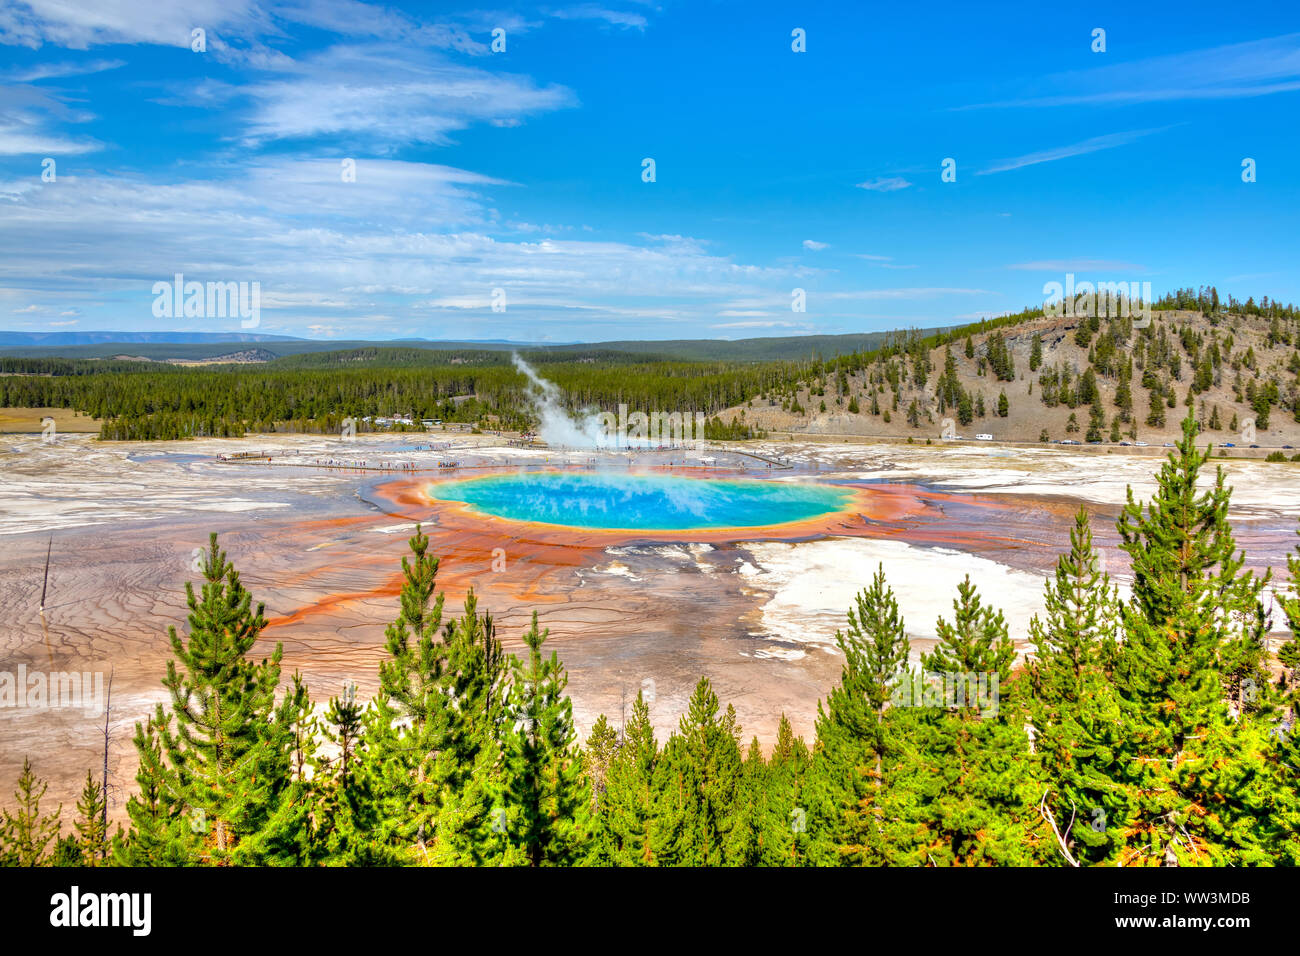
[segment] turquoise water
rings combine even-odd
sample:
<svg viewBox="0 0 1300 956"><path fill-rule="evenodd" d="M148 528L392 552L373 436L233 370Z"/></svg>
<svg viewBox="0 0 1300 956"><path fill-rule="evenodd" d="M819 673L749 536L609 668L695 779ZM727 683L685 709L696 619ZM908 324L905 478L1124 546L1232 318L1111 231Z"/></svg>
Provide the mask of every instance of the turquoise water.
<svg viewBox="0 0 1300 956"><path fill-rule="evenodd" d="M429 485L429 492L434 498L467 503L481 512L510 519L593 529L677 530L770 525L796 521L840 510L851 500L851 492L830 486L749 480L697 479L664 475L541 472L528 474L505 474Z"/></svg>

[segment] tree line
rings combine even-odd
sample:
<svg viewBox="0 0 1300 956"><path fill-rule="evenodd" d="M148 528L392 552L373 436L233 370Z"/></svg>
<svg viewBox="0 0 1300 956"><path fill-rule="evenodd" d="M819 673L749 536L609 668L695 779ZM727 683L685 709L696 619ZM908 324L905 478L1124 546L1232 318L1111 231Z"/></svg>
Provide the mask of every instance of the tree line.
<svg viewBox="0 0 1300 956"><path fill-rule="evenodd" d="M261 365L228 365L188 368L149 363L0 358L0 407L70 407L102 420L100 438L107 440L165 440L278 432L339 433L344 418L354 418L363 432L366 418L401 416L476 424L523 431L537 425L525 378L501 352L445 353L416 349L363 348L340 352L291 356ZM644 357L598 351L569 360L538 365L539 373L561 387L566 405L574 412L592 407L610 411L625 402L631 409L715 413L802 371L799 363L744 364L716 362L646 361Z"/></svg>

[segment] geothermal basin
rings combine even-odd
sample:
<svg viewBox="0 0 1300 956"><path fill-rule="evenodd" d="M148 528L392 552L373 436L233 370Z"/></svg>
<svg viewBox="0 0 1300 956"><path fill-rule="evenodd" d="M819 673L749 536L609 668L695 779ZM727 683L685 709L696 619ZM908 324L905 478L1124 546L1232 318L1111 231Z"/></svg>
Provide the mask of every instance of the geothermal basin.
<svg viewBox="0 0 1300 956"><path fill-rule="evenodd" d="M744 735L771 744L781 713L810 741L818 703L838 681L843 661L834 643L856 594L882 564L899 603L914 656L934 645L938 615L951 616L956 585L967 575L1006 617L1018 649L1026 650L1029 618L1042 611L1042 581L1065 548L1076 509L1087 506L1107 569L1124 588L1129 572L1113 526L1130 484L1140 499L1151 495L1159 456L1077 454L1062 449L756 442L693 453L635 450L595 453L521 447L489 434L433 436L366 436L347 443L314 435L117 443L68 434L46 443L28 436L0 436L0 671L101 673L112 697L106 711L0 708L0 778L13 782L25 756L50 783L50 801L74 804L87 769L101 767L107 720L110 778L120 794L135 773L133 726L168 696L161 683L171 651L166 628L186 629L185 583L196 581L195 559L214 530L269 622L253 654L259 659L283 643L285 676L299 670L319 703L354 683L363 698L375 692L386 627L396 616L408 539L418 525L428 534L449 621L471 587L508 653L518 653L534 610L569 673L575 720L583 737L602 712L618 727L640 691L661 741L675 728L699 676L708 675L724 704L734 704ZM1234 525L1251 567L1284 569L1300 512L1300 470L1228 460ZM115 795L110 817L124 820L124 802Z"/></svg>

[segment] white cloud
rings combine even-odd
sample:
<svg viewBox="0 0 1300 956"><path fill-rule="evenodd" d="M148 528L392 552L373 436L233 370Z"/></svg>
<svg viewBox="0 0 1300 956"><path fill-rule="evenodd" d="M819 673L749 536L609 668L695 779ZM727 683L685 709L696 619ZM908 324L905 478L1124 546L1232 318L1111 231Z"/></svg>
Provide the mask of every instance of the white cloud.
<svg viewBox="0 0 1300 956"><path fill-rule="evenodd" d="M873 191L884 192L890 192L904 189L909 187L913 184L904 178L895 176L880 177L856 184L857 188Z"/></svg>
<svg viewBox="0 0 1300 956"><path fill-rule="evenodd" d="M238 88L205 87L197 95L251 102L242 139L253 145L276 139L323 138L364 141L370 149L389 149L408 144L447 144L452 133L476 123L516 125L529 115L575 106L578 99L563 86L539 86L525 76L492 73L477 67L455 63L438 55L408 47L380 44L331 48L266 72L266 77Z"/></svg>
<svg viewBox="0 0 1300 956"><path fill-rule="evenodd" d="M1120 132L1095 136L1077 143L1036 152L1015 158L1001 161L985 169L977 171L975 175L986 175L1059 160L1076 156L1126 145L1140 138L1162 131L1168 127L1155 128Z"/></svg>
<svg viewBox="0 0 1300 956"><path fill-rule="evenodd" d="M892 262L894 257L868 254L853 254L854 257L862 259L877 267L887 269L910 269L917 267L913 264L899 264Z"/></svg>
<svg viewBox="0 0 1300 956"><path fill-rule="evenodd" d="M106 326L161 327L151 316L152 284L180 273L196 281L259 281L261 288L263 329L303 332L329 312L328 325L357 337L384 334L379 322L422 323L439 313L463 315L477 324L530 323L561 317L571 329L586 325L606 339L617 324L697 326L717 315L720 303L761 297L773 313L788 308L794 270L745 264L705 251L700 240L669 235L652 244L550 238L509 241L496 236L490 193L516 187L466 170L379 159L357 159L357 182L343 183L338 160L267 160L222 169L217 178L162 182L85 174L5 196L6 229L0 232L0 287L14 291L13 309L57 295L61 308L74 307ZM501 317L489 309L492 288L506 288L509 312Z"/></svg>
<svg viewBox="0 0 1300 956"><path fill-rule="evenodd" d="M643 15L636 13L609 9L592 3L587 3L551 11L548 15L556 19L567 20L597 20L627 29L644 30L648 22Z"/></svg>
<svg viewBox="0 0 1300 956"><path fill-rule="evenodd" d="M1079 258L1075 259L1065 259L1043 260L1007 265L1008 269L1024 271L1071 272L1103 271L1108 272L1147 272L1146 266L1114 260Z"/></svg>
<svg viewBox="0 0 1300 956"><path fill-rule="evenodd" d="M0 87L0 155L21 155L54 156L92 152L101 148L102 144L89 137L70 137L52 130L53 122L82 123L94 117L82 109L68 106L57 96L46 90L25 83Z"/></svg>
<svg viewBox="0 0 1300 956"><path fill-rule="evenodd" d="M4 82L25 83L93 74L113 70L125 65L124 60L96 60L84 62L66 62L36 64L29 67L17 68L1 78Z"/></svg>
<svg viewBox="0 0 1300 956"><path fill-rule="evenodd" d="M88 3L65 0L12 0L0 8L0 42L37 48L47 43L77 49L109 44L147 44L191 48L191 29L200 28L206 31L208 53L243 60L263 58L272 53L262 46L263 41L280 41L292 35L298 26L308 26L339 35L362 38L399 39L418 45L483 53L487 45L475 39L463 25L422 23L398 11L357 0L176 0L152 4L131 0L94 0ZM522 28L524 22L511 15L510 26Z"/></svg>
<svg viewBox="0 0 1300 956"><path fill-rule="evenodd" d="M85 4L65 0L13 0L0 8L0 38L3 42L36 48L47 42L77 50L96 45L126 43L148 43L189 48L191 29L201 27L214 35L226 30L242 35L264 31L272 27L268 16L251 0L170 0L166 3L141 3L136 0L97 0Z"/></svg>
<svg viewBox="0 0 1300 956"><path fill-rule="evenodd" d="M821 251L829 248L829 244L824 242L815 241L810 239L805 239L802 244L804 248L810 251Z"/></svg>
<svg viewBox="0 0 1300 956"><path fill-rule="evenodd" d="M757 329L761 328L804 329L811 328L807 323L798 323L787 321L774 321L750 321L712 324L710 327L714 329Z"/></svg>
<svg viewBox="0 0 1300 956"><path fill-rule="evenodd" d="M1275 37L1100 66L1093 69L1060 73L1033 79L1034 95L959 108L1038 107L1069 105L1115 105L1182 100L1246 98L1300 90L1300 32Z"/></svg>

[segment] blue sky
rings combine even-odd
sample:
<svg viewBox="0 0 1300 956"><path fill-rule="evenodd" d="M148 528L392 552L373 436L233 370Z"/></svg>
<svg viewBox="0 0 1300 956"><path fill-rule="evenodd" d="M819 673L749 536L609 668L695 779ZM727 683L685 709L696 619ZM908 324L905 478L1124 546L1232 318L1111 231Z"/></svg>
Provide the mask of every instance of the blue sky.
<svg viewBox="0 0 1300 956"><path fill-rule="evenodd" d="M0 7L0 328L42 331L95 329L241 331L238 318L154 316L154 284L182 272L188 281L259 283L261 332L345 339L406 337L556 341L839 333L946 324L1041 302L1044 283L1066 279L1150 282L1154 291L1212 282L1222 293L1300 301L1300 12L1294 4L907 5L615 0L536 6L232 0L19 0ZM945 158L956 160L956 182L940 181ZM1242 182L1243 159L1255 160L1256 182ZM806 52L792 51L793 29L806 31ZM493 29L505 30L505 52L491 51ZM791 310L793 289L805 290L806 311ZM205 30L206 50L191 50L193 29ZM642 181L644 158L655 159L655 182ZM343 182L342 161L355 161L356 182ZM1105 30L1105 52L1092 51L1096 28ZM504 290L504 311L493 311L493 289Z"/></svg>

